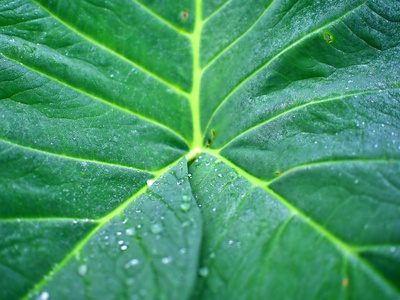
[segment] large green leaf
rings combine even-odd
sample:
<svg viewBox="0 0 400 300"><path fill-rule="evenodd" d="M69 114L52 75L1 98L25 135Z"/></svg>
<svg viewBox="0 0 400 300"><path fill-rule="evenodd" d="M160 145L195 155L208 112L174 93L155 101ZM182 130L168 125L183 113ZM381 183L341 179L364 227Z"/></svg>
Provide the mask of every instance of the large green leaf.
<svg viewBox="0 0 400 300"><path fill-rule="evenodd" d="M0 299L400 299L400 6L397 0L338 1L298 0L191 0L167 1L135 0L2 0L0 8Z"/></svg>

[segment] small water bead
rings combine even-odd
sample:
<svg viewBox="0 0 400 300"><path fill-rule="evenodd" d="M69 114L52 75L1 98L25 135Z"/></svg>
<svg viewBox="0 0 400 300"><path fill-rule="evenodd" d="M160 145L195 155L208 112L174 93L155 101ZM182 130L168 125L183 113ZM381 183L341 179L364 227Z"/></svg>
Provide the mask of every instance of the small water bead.
<svg viewBox="0 0 400 300"><path fill-rule="evenodd" d="M122 234L119 230L116 234L118 236L120 236Z"/></svg>
<svg viewBox="0 0 400 300"><path fill-rule="evenodd" d="M187 253L187 249L185 248L181 248L179 251L180 254L182 255L186 253Z"/></svg>
<svg viewBox="0 0 400 300"><path fill-rule="evenodd" d="M137 259L133 259L131 260L127 263L125 264L125 268L128 268L132 266L136 266L139 265L140 261Z"/></svg>
<svg viewBox="0 0 400 300"><path fill-rule="evenodd" d="M128 246L127 248L127 245L123 245L119 248L123 251L127 250Z"/></svg>
<svg viewBox="0 0 400 300"><path fill-rule="evenodd" d="M125 218L122 223L122 224L126 224L128 220L129 219Z"/></svg>
<svg viewBox="0 0 400 300"><path fill-rule="evenodd" d="M185 202L190 202L190 197L187 195L183 195L182 197L182 201Z"/></svg>
<svg viewBox="0 0 400 300"><path fill-rule="evenodd" d="M190 203L182 203L180 206L181 211L183 212L187 212L190 208Z"/></svg>
<svg viewBox="0 0 400 300"><path fill-rule="evenodd" d="M125 233L127 234L125 235L131 236L135 234L135 229L133 228L128 228L129 229L126 229Z"/></svg>
<svg viewBox="0 0 400 300"><path fill-rule="evenodd" d="M185 181L183 179L179 179L176 184L179 185L180 185Z"/></svg>
<svg viewBox="0 0 400 300"><path fill-rule="evenodd" d="M138 208L134 211L136 211L136 213L141 213L141 209Z"/></svg>
<svg viewBox="0 0 400 300"><path fill-rule="evenodd" d="M207 277L209 273L209 271L207 267L203 267L201 268L200 268L198 272L199 276L203 277Z"/></svg>
<svg viewBox="0 0 400 300"><path fill-rule="evenodd" d="M151 231L153 234L157 234L162 232L163 230L163 229L162 225L158 224L153 224L151 227Z"/></svg>
<svg viewBox="0 0 400 300"><path fill-rule="evenodd" d="M143 225L139 224L135 227L138 229L142 228L142 226Z"/></svg>
<svg viewBox="0 0 400 300"><path fill-rule="evenodd" d="M169 264L172 260L172 258L170 257L163 257L165 258L161 258L163 259L161 260L163 264Z"/></svg>
<svg viewBox="0 0 400 300"><path fill-rule="evenodd" d="M233 243L233 240L229 240L228 243L230 245L234 244Z"/></svg>
<svg viewBox="0 0 400 300"><path fill-rule="evenodd" d="M50 298L50 294L46 291L42 291L37 299L40 300L48 300Z"/></svg>
<svg viewBox="0 0 400 300"><path fill-rule="evenodd" d="M82 264L84 265L80 265L78 269L78 271L79 275L84 276L86 275L88 269L86 264Z"/></svg>
<svg viewBox="0 0 400 300"><path fill-rule="evenodd" d="M147 180L147 186L149 187L153 185L155 181L156 180Z"/></svg>

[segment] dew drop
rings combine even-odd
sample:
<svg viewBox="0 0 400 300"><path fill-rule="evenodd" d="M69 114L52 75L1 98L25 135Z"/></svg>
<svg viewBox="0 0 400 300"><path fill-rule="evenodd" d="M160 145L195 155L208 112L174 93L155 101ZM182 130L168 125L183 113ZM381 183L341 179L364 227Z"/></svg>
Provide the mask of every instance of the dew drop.
<svg viewBox="0 0 400 300"><path fill-rule="evenodd" d="M228 243L230 245L234 244L233 243L233 240L229 240Z"/></svg>
<svg viewBox="0 0 400 300"><path fill-rule="evenodd" d="M163 257L165 258L161 258L163 259L161 260L163 264L169 264L172 260L172 258L170 257Z"/></svg>
<svg viewBox="0 0 400 300"><path fill-rule="evenodd" d="M207 267L203 267L201 268L200 268L198 272L199 276L203 277L207 277L209 273L209 271Z"/></svg>
<svg viewBox="0 0 400 300"><path fill-rule="evenodd" d="M123 245L119 248L123 251L127 250L128 246L127 248L127 245Z"/></svg>
<svg viewBox="0 0 400 300"><path fill-rule="evenodd" d="M39 300L48 300L50 298L50 294L46 291L42 291L39 296L38 299Z"/></svg>
<svg viewBox="0 0 400 300"><path fill-rule="evenodd" d="M184 180L183 179L179 179L176 184L179 185L181 185L182 184Z"/></svg>
<svg viewBox="0 0 400 300"><path fill-rule="evenodd" d="M126 229L125 233L127 234L125 235L131 236L135 234L135 229L133 228L128 228L129 229Z"/></svg>
<svg viewBox="0 0 400 300"><path fill-rule="evenodd" d="M152 186L155 181L156 180L147 180L147 185L148 187Z"/></svg>
<svg viewBox="0 0 400 300"><path fill-rule="evenodd" d="M128 220L129 219L125 218L122 223L122 224L126 224Z"/></svg>
<svg viewBox="0 0 400 300"><path fill-rule="evenodd" d="M118 236L120 236L122 234L119 230L116 234Z"/></svg>
<svg viewBox="0 0 400 300"><path fill-rule="evenodd" d="M141 209L136 208L138 209L134 210L137 212L135 213L141 213Z"/></svg>
<svg viewBox="0 0 400 300"><path fill-rule="evenodd" d="M80 265L78 269L78 271L79 275L84 276L86 275L88 269L86 264L82 264L84 265Z"/></svg>
<svg viewBox="0 0 400 300"><path fill-rule="evenodd" d="M182 201L185 202L190 202L190 197L187 195L183 195L182 197Z"/></svg>
<svg viewBox="0 0 400 300"><path fill-rule="evenodd" d="M131 260L127 263L125 264L125 268L128 268L132 266L136 266L139 265L140 261L137 259L133 259Z"/></svg>
<svg viewBox="0 0 400 300"><path fill-rule="evenodd" d="M187 212L190 208L190 203L182 203L180 206L181 211L183 212Z"/></svg>
<svg viewBox="0 0 400 300"><path fill-rule="evenodd" d="M180 254L182 255L186 253L187 253L187 249L185 248L181 248L179 251Z"/></svg>
<svg viewBox="0 0 400 300"><path fill-rule="evenodd" d="M162 225L158 224L153 224L151 227L151 231L153 234L157 234L162 232L163 230L163 229Z"/></svg>

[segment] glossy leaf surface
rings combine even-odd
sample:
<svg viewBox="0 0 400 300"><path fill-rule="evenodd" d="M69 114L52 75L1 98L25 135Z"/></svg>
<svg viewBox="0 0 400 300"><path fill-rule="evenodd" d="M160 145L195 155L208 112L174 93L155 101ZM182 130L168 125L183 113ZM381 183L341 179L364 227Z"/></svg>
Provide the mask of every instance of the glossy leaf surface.
<svg viewBox="0 0 400 300"><path fill-rule="evenodd" d="M105 1L101 0L4 0L0 6L0 237L0 299L390 299L400 299L400 68L400 6L396 0L375 1L257 0L190 0L168 1L132 0Z"/></svg>

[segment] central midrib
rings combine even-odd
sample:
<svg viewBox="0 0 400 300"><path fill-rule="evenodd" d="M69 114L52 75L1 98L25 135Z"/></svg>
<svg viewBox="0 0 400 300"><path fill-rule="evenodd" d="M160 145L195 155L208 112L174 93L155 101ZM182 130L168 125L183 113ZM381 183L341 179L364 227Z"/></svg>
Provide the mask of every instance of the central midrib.
<svg viewBox="0 0 400 300"><path fill-rule="evenodd" d="M200 101L200 84L202 72L200 66L200 43L202 27L202 0L196 0L195 7L195 24L193 33L190 36L190 40L192 48L192 90L189 97L191 107L193 130L193 140L191 148L195 151L202 148L202 138L200 124L200 111L199 107Z"/></svg>

